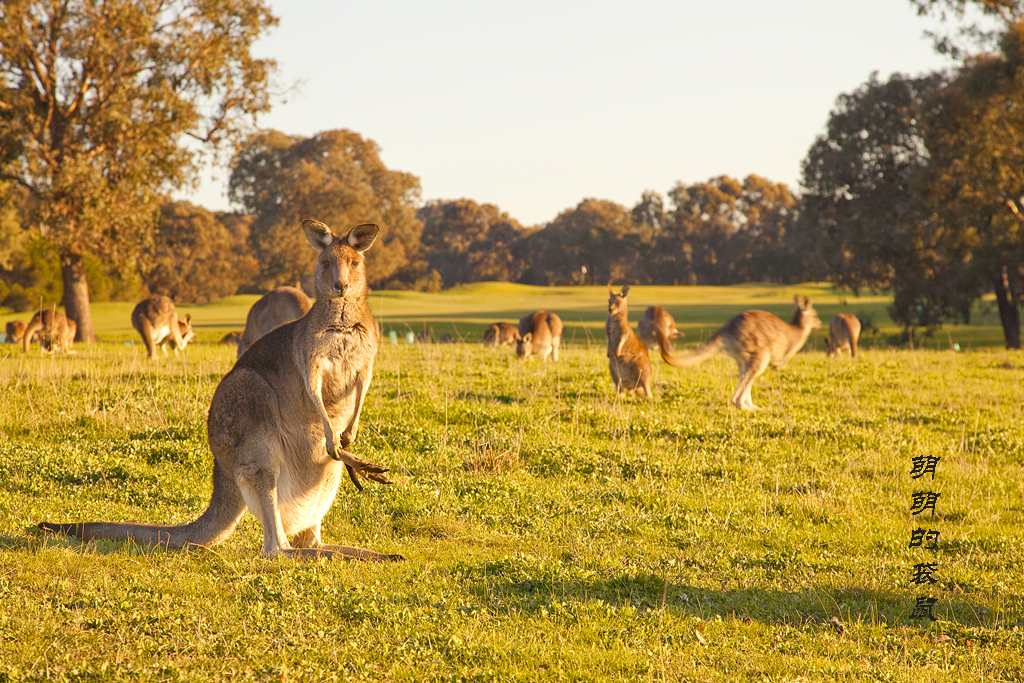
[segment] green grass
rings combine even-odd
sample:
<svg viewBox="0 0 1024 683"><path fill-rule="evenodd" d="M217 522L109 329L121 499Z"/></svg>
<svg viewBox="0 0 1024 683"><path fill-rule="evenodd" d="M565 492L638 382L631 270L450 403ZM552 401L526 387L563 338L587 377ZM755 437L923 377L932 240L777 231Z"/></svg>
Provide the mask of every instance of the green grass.
<svg viewBox="0 0 1024 683"><path fill-rule="evenodd" d="M210 489L204 415L215 386L233 362L233 349L210 343L193 344L182 355L146 363L142 348L111 339L64 358L0 349L0 680L750 680L1020 680L1024 675L1024 476L1024 354L996 349L963 351L867 349L859 361L827 359L819 350L800 353L783 372L768 371L754 386L753 399L765 410L749 415L726 407L735 385L735 365L722 355L685 372L655 362L655 399L615 399L598 329L579 335L558 363L516 362L510 351L465 344L382 346L354 451L391 468L392 486L343 487L324 524L324 540L404 554L406 563L375 565L262 559L260 526L248 514L230 540L215 548L171 551L106 542L83 544L36 533L36 522L102 519L173 523L189 521L205 508ZM600 298L583 322L598 321L601 290L536 292L510 287L495 301L465 287L463 303L416 294L384 295L384 322L455 314L476 302L459 320L529 309L546 295L560 313L583 299ZM911 494L933 484L909 479L910 459L917 454L938 455L938 515L922 524L942 533L937 553L908 548ZM937 561L939 583L921 591L908 585L914 563ZM933 625L907 619L917 594L939 598ZM782 289L754 304L752 288L741 305L784 311L792 289ZM726 317L737 310L710 290L703 302ZM632 318L649 301L637 287ZM245 306L221 305L229 323Z"/></svg>

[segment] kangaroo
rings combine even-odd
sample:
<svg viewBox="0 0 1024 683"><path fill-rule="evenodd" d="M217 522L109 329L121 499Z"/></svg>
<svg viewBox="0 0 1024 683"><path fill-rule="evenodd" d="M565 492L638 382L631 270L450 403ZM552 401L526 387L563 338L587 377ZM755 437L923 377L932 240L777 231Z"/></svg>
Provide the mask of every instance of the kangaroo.
<svg viewBox="0 0 1024 683"><path fill-rule="evenodd" d="M520 337L517 341L517 356L520 360L524 360L532 354L540 355L541 359L546 361L549 354L553 354L554 360L559 361L559 350L563 329L562 322L556 314L541 310L521 318L518 330Z"/></svg>
<svg viewBox="0 0 1024 683"><path fill-rule="evenodd" d="M486 346L513 346L522 339L516 327L506 322L491 323L486 329L483 336L483 344Z"/></svg>
<svg viewBox="0 0 1024 683"><path fill-rule="evenodd" d="M67 354L77 331L77 324L72 321L62 312L53 307L50 309L41 311L36 313L25 328L21 341L24 353L28 353L29 347L33 338L37 338L42 350L59 351Z"/></svg>
<svg viewBox="0 0 1024 683"><path fill-rule="evenodd" d="M172 347L176 353L193 340L195 335L191 325L191 315L186 315L184 321L179 318L174 304L170 298L161 295L151 297L137 304L131 314L132 325L137 330L146 346L148 359L154 359L157 346L161 347L166 356L168 344Z"/></svg>
<svg viewBox="0 0 1024 683"><path fill-rule="evenodd" d="M857 347L861 326L859 319L853 314L839 314L831 319L829 326L829 336L826 340L829 358L835 356L844 348L850 351L851 358L857 358Z"/></svg>
<svg viewBox="0 0 1024 683"><path fill-rule="evenodd" d="M245 328L237 348L237 357L241 358L248 348L258 339L279 326L302 317L309 311L312 305L307 295L298 288L287 286L281 286L263 295L251 308L248 314Z"/></svg>
<svg viewBox="0 0 1024 683"><path fill-rule="evenodd" d="M663 346L671 354L671 340L686 335L676 328L675 322L671 314L660 306L649 306L638 323L637 334L649 351L660 350Z"/></svg>
<svg viewBox="0 0 1024 683"><path fill-rule="evenodd" d="M608 289L610 294L608 308L608 315L605 328L610 373L619 396L630 391L635 391L648 398L652 397L651 383L652 369L647 350L644 344L629 326L627 299L630 288L628 284L623 286L620 293L616 295L609 282Z"/></svg>
<svg viewBox="0 0 1024 683"><path fill-rule="evenodd" d="M208 440L214 459L212 495L207 509L196 521L180 526L107 523L39 524L42 529L84 539L134 540L139 543L179 548L189 544L207 546L228 538L247 507L262 524L264 556L349 558L372 561L404 559L349 546L328 545L321 542L321 521L334 501L345 469L359 489L356 474L386 484L385 468L362 460L346 450L356 435L360 411L368 389L379 342L379 332L366 301L367 288L363 254L373 243L379 231L375 224L358 225L340 238L321 222L306 218L302 225L307 240L318 252L315 274L316 302L306 316L286 324L261 337L220 381L207 414Z"/></svg>
<svg viewBox="0 0 1024 683"><path fill-rule="evenodd" d="M241 340L242 336L242 332L237 331L233 331L228 333L220 340L219 344L226 345L234 345L237 347Z"/></svg>
<svg viewBox="0 0 1024 683"><path fill-rule="evenodd" d="M759 409L752 401L750 394L752 384L771 362L775 368L781 368L805 343L812 330L822 326L817 312L813 308L811 299L797 295L794 299L794 317L789 324L769 312L758 310L749 310L734 317L715 333L706 344L687 357L675 359L662 348L662 358L675 367L687 367L695 365L709 358L720 350L724 351L736 361L739 371L739 383L729 402L740 409L749 410Z"/></svg>
<svg viewBox="0 0 1024 683"><path fill-rule="evenodd" d="M7 322L5 326L6 343L17 344L21 344L27 324L24 320L13 320Z"/></svg>

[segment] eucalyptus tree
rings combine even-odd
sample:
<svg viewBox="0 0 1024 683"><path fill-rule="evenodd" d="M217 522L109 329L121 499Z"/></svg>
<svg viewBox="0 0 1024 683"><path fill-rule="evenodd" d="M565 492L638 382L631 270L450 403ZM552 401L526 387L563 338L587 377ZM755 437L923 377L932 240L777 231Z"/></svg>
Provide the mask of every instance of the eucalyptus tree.
<svg viewBox="0 0 1024 683"><path fill-rule="evenodd" d="M30 225L48 237L59 251L66 311L77 323L80 340L94 340L83 257L88 253L129 269L158 219L161 202L168 191L195 182L200 149L214 149L237 140L258 114L269 109L274 61L252 57L251 46L276 20L262 0L5 0L0 5L0 147L10 151L0 179L18 183L28 194Z"/></svg>

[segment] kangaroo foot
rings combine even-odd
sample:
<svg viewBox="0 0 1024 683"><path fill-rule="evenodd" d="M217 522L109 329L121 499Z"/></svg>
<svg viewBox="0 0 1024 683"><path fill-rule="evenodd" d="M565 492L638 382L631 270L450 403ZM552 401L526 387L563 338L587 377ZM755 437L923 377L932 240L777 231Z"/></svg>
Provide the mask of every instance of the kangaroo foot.
<svg viewBox="0 0 1024 683"><path fill-rule="evenodd" d="M355 482L357 481L355 475L357 474L371 480L386 484L392 483L382 474L389 470L385 467L363 460L343 448L338 448L336 452L339 460L345 464L349 472L350 478ZM357 487L362 488L356 483Z"/></svg>

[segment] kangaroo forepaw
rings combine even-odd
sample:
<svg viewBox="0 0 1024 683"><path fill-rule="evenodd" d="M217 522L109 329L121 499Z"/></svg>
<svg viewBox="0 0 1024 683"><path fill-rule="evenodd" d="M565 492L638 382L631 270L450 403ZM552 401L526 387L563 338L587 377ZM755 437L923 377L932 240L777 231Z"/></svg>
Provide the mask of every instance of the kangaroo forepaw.
<svg viewBox="0 0 1024 683"><path fill-rule="evenodd" d="M392 483L383 475L389 469L361 459L342 447L337 450L338 455L337 460L344 462L352 480L360 490L362 489L357 480L356 474L363 476L363 477L380 483L387 484Z"/></svg>

